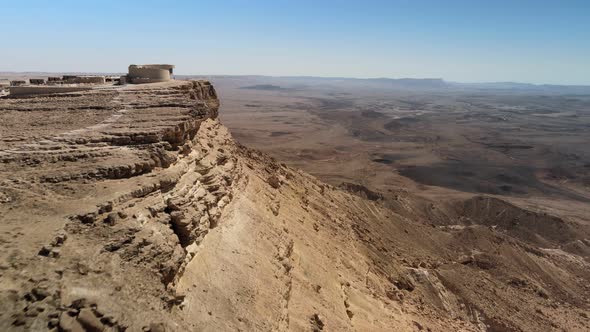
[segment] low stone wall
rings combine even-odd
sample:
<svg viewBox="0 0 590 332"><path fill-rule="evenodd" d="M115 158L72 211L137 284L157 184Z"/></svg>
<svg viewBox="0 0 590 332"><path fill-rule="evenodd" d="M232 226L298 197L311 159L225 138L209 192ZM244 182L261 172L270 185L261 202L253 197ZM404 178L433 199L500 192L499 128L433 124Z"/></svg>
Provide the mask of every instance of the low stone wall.
<svg viewBox="0 0 590 332"><path fill-rule="evenodd" d="M9 88L10 96L17 96L38 95L49 94L64 93L91 90L91 87L72 87L64 86L66 87L58 86L14 86Z"/></svg>
<svg viewBox="0 0 590 332"><path fill-rule="evenodd" d="M77 83L82 84L105 84L106 80L104 76L80 76L78 77L72 78L67 80L67 82Z"/></svg>

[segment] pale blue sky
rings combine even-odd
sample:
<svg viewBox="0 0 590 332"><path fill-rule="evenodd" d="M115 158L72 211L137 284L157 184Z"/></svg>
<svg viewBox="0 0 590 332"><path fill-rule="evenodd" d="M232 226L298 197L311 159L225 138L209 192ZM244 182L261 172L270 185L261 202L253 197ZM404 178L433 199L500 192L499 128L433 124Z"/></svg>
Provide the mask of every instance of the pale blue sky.
<svg viewBox="0 0 590 332"><path fill-rule="evenodd" d="M217 1L59 1L0 0L0 71L69 71L124 72L129 63L174 63L179 74L236 74L333 76L348 77L439 77L450 81L473 82L506 81L565 84L590 84L590 1L510 0L501 1L447 0L333 1L329 0Z"/></svg>

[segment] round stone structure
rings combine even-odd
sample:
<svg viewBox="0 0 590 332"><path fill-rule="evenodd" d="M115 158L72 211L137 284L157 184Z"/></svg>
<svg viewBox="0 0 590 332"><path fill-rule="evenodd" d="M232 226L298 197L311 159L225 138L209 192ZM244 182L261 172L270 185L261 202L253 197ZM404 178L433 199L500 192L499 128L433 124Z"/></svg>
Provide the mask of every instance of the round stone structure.
<svg viewBox="0 0 590 332"><path fill-rule="evenodd" d="M128 79L130 83L139 84L144 83L148 83L165 82L171 80L173 72L174 65L164 64L149 64L147 65L130 65L128 71Z"/></svg>

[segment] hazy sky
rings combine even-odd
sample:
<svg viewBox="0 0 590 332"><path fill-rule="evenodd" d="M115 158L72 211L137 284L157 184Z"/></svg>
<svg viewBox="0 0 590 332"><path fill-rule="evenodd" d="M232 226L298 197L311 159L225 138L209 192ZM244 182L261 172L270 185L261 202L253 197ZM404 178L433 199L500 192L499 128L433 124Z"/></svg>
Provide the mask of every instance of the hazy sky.
<svg viewBox="0 0 590 332"><path fill-rule="evenodd" d="M174 63L179 74L240 74L369 77L433 77L462 82L486 81L513 81L537 83L590 84L590 0L504 0L429 0L349 1L345 0L239 1L208 0L204 1L109 1L53 1L0 0L0 71L62 71L125 72L129 63Z"/></svg>

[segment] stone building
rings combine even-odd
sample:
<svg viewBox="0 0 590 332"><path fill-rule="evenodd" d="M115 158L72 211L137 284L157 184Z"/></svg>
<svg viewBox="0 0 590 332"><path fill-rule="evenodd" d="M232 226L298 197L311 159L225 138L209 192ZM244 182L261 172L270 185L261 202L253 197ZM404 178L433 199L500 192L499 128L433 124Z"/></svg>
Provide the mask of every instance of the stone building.
<svg viewBox="0 0 590 332"><path fill-rule="evenodd" d="M127 77L127 82L135 84L150 83L163 82L171 80L173 73L174 65L164 64L148 64L146 65L130 65Z"/></svg>

